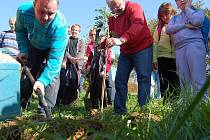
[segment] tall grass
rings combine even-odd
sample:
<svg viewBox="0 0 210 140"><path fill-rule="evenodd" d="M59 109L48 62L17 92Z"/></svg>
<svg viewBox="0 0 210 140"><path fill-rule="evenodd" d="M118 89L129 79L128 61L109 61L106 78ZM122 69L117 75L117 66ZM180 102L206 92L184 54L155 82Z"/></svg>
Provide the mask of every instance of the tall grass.
<svg viewBox="0 0 210 140"><path fill-rule="evenodd" d="M205 84L200 91L189 105L189 106L186 107L186 111L184 113L183 117L179 119L176 125L173 125L172 130L171 130L168 138L167 139L169 140L174 139L175 135L176 137L177 132L182 126L184 123L190 116L193 112L195 108L202 99L204 99L204 96L210 85L210 77L208 77L206 82ZM208 102L207 100L206 102Z"/></svg>
<svg viewBox="0 0 210 140"><path fill-rule="evenodd" d="M95 117L90 117L84 107L83 100L84 94L81 94L76 108L72 108L69 106L56 106L53 112L53 120L44 122L40 122L36 120L36 112L37 100L33 100L28 110L23 111L22 115L18 120L18 125L9 127L0 127L0 139L11 139L11 137L21 139L48 139L52 140L69 139L91 139L126 140L140 140L149 139L154 140L177 139L182 139L186 140L191 139L210 139L210 103L201 101L202 97L210 82L209 79L202 89L195 97L189 96L183 96L171 103L163 105L162 103L162 99L154 100L156 99L151 100L145 107L139 107L137 101L137 96L129 93L127 101L127 106L128 114L121 116L116 116L112 114L114 108L109 107L104 110L103 114L99 114Z"/></svg>

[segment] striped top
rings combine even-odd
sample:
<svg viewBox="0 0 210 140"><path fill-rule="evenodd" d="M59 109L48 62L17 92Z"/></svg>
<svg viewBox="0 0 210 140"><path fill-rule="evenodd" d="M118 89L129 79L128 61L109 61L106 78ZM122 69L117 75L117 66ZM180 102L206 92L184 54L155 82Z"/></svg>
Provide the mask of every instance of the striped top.
<svg viewBox="0 0 210 140"><path fill-rule="evenodd" d="M17 56L19 52L17 43L16 39L16 35L15 32L7 31L3 31L5 32L1 32L0 35L0 48L4 48L6 52L7 53L11 56Z"/></svg>
<svg viewBox="0 0 210 140"><path fill-rule="evenodd" d="M52 83L53 79L57 76L60 70L66 46L68 41L67 24L64 16L58 11L57 11L55 16L53 20L48 23L49 24L41 25L39 22L35 17L34 9L32 0L24 3L20 5L17 11L15 28L18 45L18 47L21 53L28 53L28 48L32 46L38 49L42 50L46 50L50 49L50 53L47 61L47 65L41 75L38 79L40 81L46 86Z"/></svg>

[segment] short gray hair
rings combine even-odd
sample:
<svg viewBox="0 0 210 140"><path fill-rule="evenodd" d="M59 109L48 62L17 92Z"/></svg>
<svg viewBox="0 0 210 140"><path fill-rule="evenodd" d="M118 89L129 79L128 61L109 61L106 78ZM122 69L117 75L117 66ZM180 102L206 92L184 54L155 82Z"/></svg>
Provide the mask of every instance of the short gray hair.
<svg viewBox="0 0 210 140"><path fill-rule="evenodd" d="M17 19L13 16L9 18L9 25L10 23L10 22L13 18L15 20Z"/></svg>
<svg viewBox="0 0 210 140"><path fill-rule="evenodd" d="M106 0L107 3L109 3L113 1L114 0ZM124 1L126 0L121 0Z"/></svg>

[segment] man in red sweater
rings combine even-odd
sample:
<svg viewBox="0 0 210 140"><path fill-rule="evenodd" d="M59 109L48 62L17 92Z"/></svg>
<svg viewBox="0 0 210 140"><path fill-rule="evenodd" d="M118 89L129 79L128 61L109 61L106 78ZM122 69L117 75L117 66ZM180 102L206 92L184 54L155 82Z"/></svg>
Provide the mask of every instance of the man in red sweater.
<svg viewBox="0 0 210 140"><path fill-rule="evenodd" d="M114 103L114 114L123 114L127 112L126 105L126 101L128 90L127 81L128 83L129 75L134 67L137 73L138 87L138 102L140 106L144 105L148 102L148 98L150 93L151 80L152 62L152 48L153 40L148 27L147 24L142 7L138 4L127 0L106 0L108 6L113 14L113 16L109 17L108 22L110 32L111 36L106 42L108 47L116 46L120 46L120 53L115 82L116 91Z"/></svg>

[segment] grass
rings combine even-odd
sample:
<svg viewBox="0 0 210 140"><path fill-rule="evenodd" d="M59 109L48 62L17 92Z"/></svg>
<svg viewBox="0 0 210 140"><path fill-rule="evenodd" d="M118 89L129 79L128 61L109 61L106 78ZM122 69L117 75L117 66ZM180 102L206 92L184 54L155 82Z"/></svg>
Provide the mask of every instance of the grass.
<svg viewBox="0 0 210 140"><path fill-rule="evenodd" d="M192 97L183 97L172 103L171 104L163 105L161 100L151 100L147 106L140 108L137 103L137 95L128 95L127 105L128 113L122 116L118 116L112 115L112 106L104 110L103 114L99 114L94 117L90 117L84 107L83 102L83 93L79 99L77 108L72 108L69 106L60 106L54 108L53 116L53 120L41 122L36 119L36 110L37 100L34 98L28 110L24 111L21 116L17 119L17 125L6 127L2 127L0 131L0 139L36 139L62 140L63 139L106 139L115 140L128 139L136 140L147 139L156 140L160 139L163 140L169 138L170 133L177 124L181 118L183 118L186 111L193 99ZM181 125L176 133L174 133L173 139L210 139L210 103L199 102L195 108Z"/></svg>
<svg viewBox="0 0 210 140"><path fill-rule="evenodd" d="M120 116L113 115L113 108L111 107L104 109L103 113L98 113L95 117L90 117L88 112L84 108L83 100L84 94L80 94L77 107L73 108L70 106L58 106L53 109L53 119L46 121L39 120L36 116L37 99L32 99L31 104L28 109L22 112L21 116L17 117L16 120L9 122L0 122L0 140L16 139L27 140L36 139L57 140L74 139L119 140L123 139L124 140L169 140L173 139L178 140L198 140L196 139L206 140L210 139L210 101L206 102L202 101L202 96L207 88L210 94L210 77L208 81L201 91L197 96L188 96L187 90L185 95L183 95L178 99L170 104L162 105L162 99L152 99L145 107L139 107L137 101L137 95L133 94L128 94L127 105L127 114Z"/></svg>

